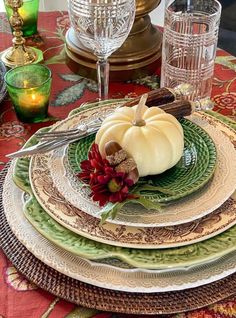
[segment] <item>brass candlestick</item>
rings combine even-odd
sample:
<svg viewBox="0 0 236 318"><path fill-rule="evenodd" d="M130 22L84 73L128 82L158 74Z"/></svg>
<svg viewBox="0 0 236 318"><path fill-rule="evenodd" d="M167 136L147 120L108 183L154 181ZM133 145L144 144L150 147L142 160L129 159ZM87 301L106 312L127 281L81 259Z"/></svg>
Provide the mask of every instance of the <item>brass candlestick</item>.
<svg viewBox="0 0 236 318"><path fill-rule="evenodd" d="M153 10L159 5L160 0L136 0L136 15L134 24L129 36L120 49L113 53L109 59L110 65L110 81L120 81L134 79L153 74L160 65L161 51L162 37L160 32L156 27L152 25L149 14ZM66 35L66 43L67 63L73 71L85 77L96 79L96 64L97 58L90 50L84 47L80 41L78 36L71 26Z"/></svg>
<svg viewBox="0 0 236 318"><path fill-rule="evenodd" d="M37 52L38 50L31 47L25 46L25 39L22 37L23 33L22 31L23 21L18 11L18 10L23 4L23 0L6 0L6 5L12 8L13 12L12 16L10 17L9 21L13 30L13 46L7 49L3 54L1 58L4 64L9 67L13 67L20 66L33 63L37 60L38 56Z"/></svg>

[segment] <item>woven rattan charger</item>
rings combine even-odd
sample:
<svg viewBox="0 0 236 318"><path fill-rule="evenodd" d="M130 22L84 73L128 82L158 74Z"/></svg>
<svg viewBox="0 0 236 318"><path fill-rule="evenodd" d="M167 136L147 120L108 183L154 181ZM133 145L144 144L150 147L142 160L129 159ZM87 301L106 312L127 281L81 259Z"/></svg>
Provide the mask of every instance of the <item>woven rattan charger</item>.
<svg viewBox="0 0 236 318"><path fill-rule="evenodd" d="M0 245L6 255L16 268L28 279L43 289L59 297L76 304L90 308L95 308L99 310L116 312L134 314L167 314L192 310L197 309L224 299L236 293L236 273L224 279L201 287L181 291L161 293L144 294L140 293L128 293L110 290L101 288L84 283L66 276L49 267L39 260L32 254L20 243L12 232L6 220L2 203L2 193L4 180L9 166L8 163L1 173L0 178Z"/></svg>

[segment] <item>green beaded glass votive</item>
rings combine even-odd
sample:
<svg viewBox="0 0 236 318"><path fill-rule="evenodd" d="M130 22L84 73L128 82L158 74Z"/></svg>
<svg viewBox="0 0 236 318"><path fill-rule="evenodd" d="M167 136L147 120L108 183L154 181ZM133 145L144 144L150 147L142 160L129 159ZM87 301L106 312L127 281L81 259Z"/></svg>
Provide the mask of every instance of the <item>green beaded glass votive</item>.
<svg viewBox="0 0 236 318"><path fill-rule="evenodd" d="M18 10L20 15L23 20L24 23L22 28L23 36L24 37L32 36L33 35L37 33L38 9L39 11L39 0L23 0L23 5ZM8 19L9 20L13 12L11 8L6 4L6 0L4 0L5 7Z"/></svg>
<svg viewBox="0 0 236 318"><path fill-rule="evenodd" d="M32 64L30 65L22 66L12 69L5 74L5 81L7 85L7 89L10 97L14 106L15 111L17 116L19 120L23 122L30 123L39 122L46 118L48 114L48 107L52 81L51 72L47 67L39 64Z"/></svg>

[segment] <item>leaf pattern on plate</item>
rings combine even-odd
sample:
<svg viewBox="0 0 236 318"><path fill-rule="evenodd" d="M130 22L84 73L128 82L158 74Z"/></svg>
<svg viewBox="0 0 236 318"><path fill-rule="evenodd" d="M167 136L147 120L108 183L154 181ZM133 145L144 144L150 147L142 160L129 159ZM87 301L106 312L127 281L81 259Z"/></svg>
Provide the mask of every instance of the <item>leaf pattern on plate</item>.
<svg viewBox="0 0 236 318"><path fill-rule="evenodd" d="M70 216L74 216L76 215L74 207L68 202L68 204L64 205L64 200L58 192L57 192L55 187L53 183L50 183L50 187L48 186L50 181L50 179L49 175L42 175L39 170L38 172L38 176L37 180L38 184L42 187L42 191L49 197L49 203L55 203L55 207L66 215ZM42 160L42 165L46 165L46 164L45 160Z"/></svg>

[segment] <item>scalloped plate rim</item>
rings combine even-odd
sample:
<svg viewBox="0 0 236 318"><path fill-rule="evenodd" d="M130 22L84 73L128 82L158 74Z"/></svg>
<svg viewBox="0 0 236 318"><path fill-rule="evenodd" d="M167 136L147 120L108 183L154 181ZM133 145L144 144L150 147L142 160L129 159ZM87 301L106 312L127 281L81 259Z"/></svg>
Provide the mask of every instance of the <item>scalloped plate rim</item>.
<svg viewBox="0 0 236 318"><path fill-rule="evenodd" d="M50 261L46 256L44 251L47 250L48 243L46 243L44 238L36 241L37 246L41 247L36 250L34 244L30 241L25 239L27 236L24 231L23 235L16 231L15 224L12 228L12 222L10 222L11 228L19 241L30 251L38 258L42 261L49 266L70 277L92 284L110 289L121 290L135 292L144 292L146 293L159 292L178 290L189 288L193 288L202 285L207 284L219 279L227 276L235 272L236 268L224 269L221 273L213 274L209 277L204 279L203 278L199 279L194 283L192 281L190 282L179 285L170 286L166 288L160 287L156 285L153 287L147 287L125 288L123 284L118 286L111 283L103 280L102 284L97 281L91 280L90 275L86 278L81 276L81 271L73 271L72 267L67 268L60 264L60 261L56 262L52 262L53 258L50 254ZM58 247L50 246L54 244L49 243L49 250L52 249L54 253L61 253L62 251ZM221 260L220 258L219 262L225 262L227 268L228 260L223 259ZM36 234L36 236L40 235L33 229ZM63 260L65 263L65 259L63 256ZM69 258L70 254L67 254ZM231 253L229 257L232 257ZM211 269L210 273L213 271ZM202 277L202 275L199 276ZM100 285L103 284L103 286Z"/></svg>
<svg viewBox="0 0 236 318"><path fill-rule="evenodd" d="M110 223L118 224L122 225L126 225L140 227L156 227L161 226L159 227L166 226L172 226L193 221L195 218L191 217L188 217L190 218L184 220L172 221L157 223L133 223L127 223L126 221L120 220L116 218L115 220L108 219L107 221ZM216 206L213 208L215 209L217 208L226 201L226 199L230 197L230 196L234 191L236 189L233 189L231 193L228 194L227 198L222 199L222 201ZM196 219L199 218L203 217L203 216L212 212L213 210L214 209L210 209L209 211L204 214L202 214L198 217ZM96 217L98 217L97 215L90 213L87 211L85 212ZM79 114L74 114L76 115L73 115L72 120L77 115ZM62 151L60 150L55 150L56 155L57 153L57 151ZM94 108L92 108L92 110L96 109L96 107ZM85 112L88 111L86 108ZM69 201L71 201L67 199L69 198L65 198ZM122 213L122 212L123 211L119 212Z"/></svg>

